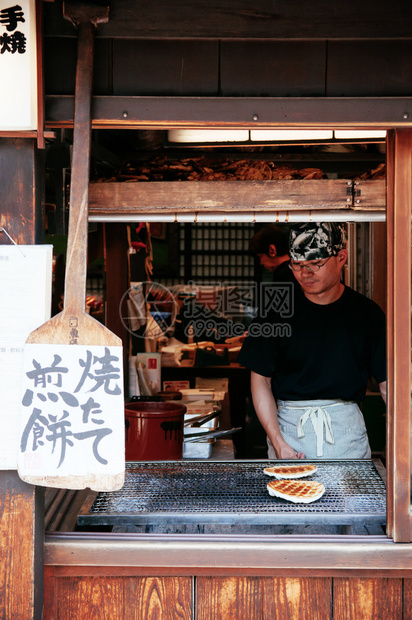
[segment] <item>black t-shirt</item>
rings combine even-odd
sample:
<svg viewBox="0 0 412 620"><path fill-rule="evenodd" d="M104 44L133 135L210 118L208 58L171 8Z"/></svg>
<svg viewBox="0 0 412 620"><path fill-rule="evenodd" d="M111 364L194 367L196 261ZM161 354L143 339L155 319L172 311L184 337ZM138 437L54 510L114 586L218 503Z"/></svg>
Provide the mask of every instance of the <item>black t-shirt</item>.
<svg viewBox="0 0 412 620"><path fill-rule="evenodd" d="M272 389L276 399L287 400L337 399L359 401L365 397L368 378L372 375L378 383L386 380L386 356L385 315L375 302L347 287L339 299L329 305L321 305L310 302L303 294L298 284L292 286L294 303L290 310L291 317L282 316L277 312L272 312L266 317L259 317L251 325L237 361L258 374L272 378Z"/></svg>
<svg viewBox="0 0 412 620"><path fill-rule="evenodd" d="M273 272L272 282L281 282L288 281L295 282L295 278L292 271L289 267L290 263L290 260L281 263Z"/></svg>

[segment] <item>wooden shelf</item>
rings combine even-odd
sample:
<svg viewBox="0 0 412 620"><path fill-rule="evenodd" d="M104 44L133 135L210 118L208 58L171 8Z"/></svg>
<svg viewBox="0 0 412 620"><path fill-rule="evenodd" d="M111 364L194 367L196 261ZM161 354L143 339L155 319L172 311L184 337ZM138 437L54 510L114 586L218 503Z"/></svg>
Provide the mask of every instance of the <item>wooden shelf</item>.
<svg viewBox="0 0 412 620"><path fill-rule="evenodd" d="M133 215L140 212L164 214L172 212L191 212L195 211L212 212L217 210L225 212L254 211L317 210L321 209L334 210L385 209L385 180L362 181L340 180L321 180L228 181L171 182L111 182L91 183L89 187L89 215Z"/></svg>

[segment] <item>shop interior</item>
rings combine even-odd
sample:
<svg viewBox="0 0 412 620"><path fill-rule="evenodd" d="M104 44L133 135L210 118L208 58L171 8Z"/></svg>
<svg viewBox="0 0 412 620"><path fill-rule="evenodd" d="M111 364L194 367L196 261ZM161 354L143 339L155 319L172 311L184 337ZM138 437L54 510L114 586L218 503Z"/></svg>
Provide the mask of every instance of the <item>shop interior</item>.
<svg viewBox="0 0 412 620"><path fill-rule="evenodd" d="M267 451L265 434L256 417L250 395L248 371L237 364L236 358L248 326L256 313L256 291L271 280L271 275L248 250L250 239L265 223L277 221L272 213L259 221L252 212L200 219L193 204L193 214L177 214L173 220L155 214L149 221L115 220L89 217L87 311L122 338L124 347L125 387L126 402L170 400L167 391L207 392L207 398L222 398L214 403L198 400L198 413L219 403L220 413L204 430L226 431L229 435L203 442L191 442L186 445L187 458L265 459ZM91 184L124 183L228 181L283 179L316 179L381 180L385 178L385 132L342 132L329 132L328 138L319 134L285 135L285 139L275 141L272 136L252 136L253 132L236 132L224 137L208 132L121 130L94 130L92 134ZM69 204L72 131L61 128L46 150L46 241L54 246L53 315L62 310ZM385 310L385 276L381 269L384 253L385 225L383 217L371 222L367 217L347 223L349 258L345 274L345 283L376 301ZM362 406L374 458L385 462L385 406L373 381ZM154 353L161 361L161 369L153 382L137 359ZM59 529L58 518L50 509L49 529ZM285 218L278 223L287 233L298 214L289 220ZM58 503L54 490L48 504ZM326 217L335 216L330 209Z"/></svg>

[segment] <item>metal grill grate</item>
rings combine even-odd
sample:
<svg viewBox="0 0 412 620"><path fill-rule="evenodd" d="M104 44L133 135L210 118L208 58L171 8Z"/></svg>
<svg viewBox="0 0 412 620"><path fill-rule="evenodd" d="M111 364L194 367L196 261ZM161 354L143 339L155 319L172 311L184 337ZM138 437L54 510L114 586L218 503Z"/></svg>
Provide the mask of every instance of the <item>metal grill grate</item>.
<svg viewBox="0 0 412 620"><path fill-rule="evenodd" d="M200 463L196 461L174 462L127 462L126 480L122 489L111 493L101 492L87 513L78 516L79 525L131 523L135 524L168 522L193 523L217 522L222 523L337 523L342 524L358 522L384 524L386 509L385 485L374 461L361 461L317 461L318 470L310 479L315 479L324 484L326 491L322 499L310 504L293 504L285 500L269 496L266 487L270 479L262 472L269 462L241 461Z"/></svg>

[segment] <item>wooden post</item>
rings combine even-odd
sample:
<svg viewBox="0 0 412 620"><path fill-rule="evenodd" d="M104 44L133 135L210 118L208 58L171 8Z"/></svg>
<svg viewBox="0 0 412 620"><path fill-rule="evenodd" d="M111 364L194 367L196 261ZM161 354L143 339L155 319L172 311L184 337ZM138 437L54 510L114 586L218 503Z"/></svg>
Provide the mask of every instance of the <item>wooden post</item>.
<svg viewBox="0 0 412 620"><path fill-rule="evenodd" d="M44 151L37 151L35 139L11 138L0 138L0 183L1 193L0 224L17 244L31 244L43 242L45 226L44 210L42 206L44 202L44 176ZM0 244L10 244L10 241L4 233L0 233Z"/></svg>
<svg viewBox="0 0 412 620"><path fill-rule="evenodd" d="M0 521L1 525L0 548L0 619L20 618L41 618L43 602L44 490L22 482L15 471L0 471ZM34 244L41 241L44 233L43 202L44 172L41 163L41 154L37 151L35 140L16 138L0 138L0 176L1 198L0 226L4 228L17 244ZM0 244L11 244L5 233L0 233Z"/></svg>
<svg viewBox="0 0 412 620"><path fill-rule="evenodd" d="M387 484L388 506L388 535L393 537L395 542L410 542L410 476L411 460L410 441L411 419L411 224L412 176L412 130L394 130L388 132L387 165L387 321L388 328L387 341L388 388L387 401Z"/></svg>
<svg viewBox="0 0 412 620"><path fill-rule="evenodd" d="M43 606L44 536L44 489L27 484L20 479L16 471L0 471L0 517L1 525L0 552L1 556L0 567L0 617L4 620L15 618L28 618L41 619Z"/></svg>
<svg viewBox="0 0 412 620"><path fill-rule="evenodd" d="M111 291L106 300L106 326L114 333L121 338L124 344L123 349L123 366L125 370L124 374L125 394L128 394L128 367L129 347L128 345L130 338L124 316L122 318L122 307L124 312L125 304L122 305L122 299L128 290L130 285L128 250L127 225L122 223L104 223L104 257L106 280L106 291Z"/></svg>

